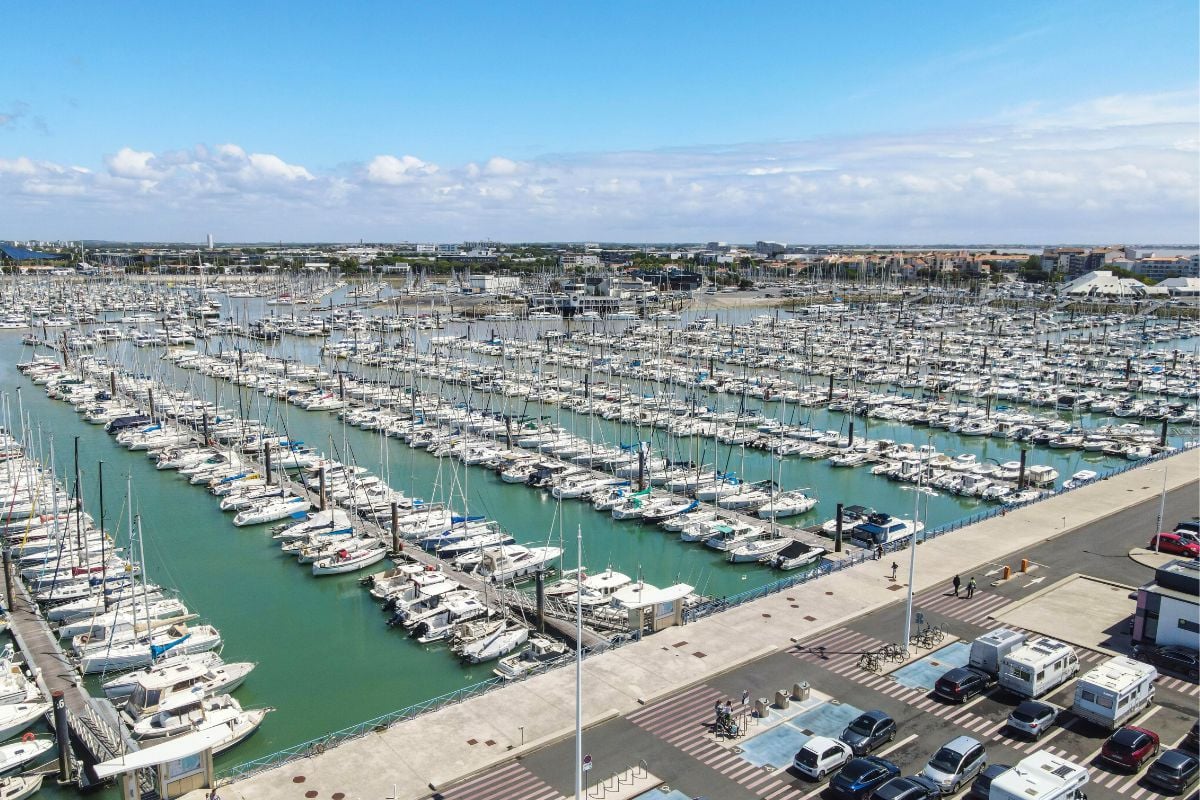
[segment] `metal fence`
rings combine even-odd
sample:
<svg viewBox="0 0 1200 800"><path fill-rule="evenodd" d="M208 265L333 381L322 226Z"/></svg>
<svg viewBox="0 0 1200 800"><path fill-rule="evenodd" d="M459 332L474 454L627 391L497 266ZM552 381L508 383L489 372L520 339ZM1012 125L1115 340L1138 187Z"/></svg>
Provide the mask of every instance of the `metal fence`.
<svg viewBox="0 0 1200 800"><path fill-rule="evenodd" d="M374 733L383 732L396 723L403 722L480 695L512 682L494 677L291 747L220 771L219 778L222 782L237 780L297 760L321 754L328 748ZM876 559L874 550L862 549L837 562L823 561L815 568L742 593L709 601L684 611L684 623L693 622L716 613L810 582L824 576ZM1196 446L1192 445L1178 450L1162 453L1119 467L1080 486L1048 492L1040 498L1023 503L998 507L922 532L919 541L925 541L1032 504L1157 461ZM616 636L608 646L584 649L584 658L638 639L636 635ZM883 545L884 554L905 549L908 545L908 537Z"/></svg>

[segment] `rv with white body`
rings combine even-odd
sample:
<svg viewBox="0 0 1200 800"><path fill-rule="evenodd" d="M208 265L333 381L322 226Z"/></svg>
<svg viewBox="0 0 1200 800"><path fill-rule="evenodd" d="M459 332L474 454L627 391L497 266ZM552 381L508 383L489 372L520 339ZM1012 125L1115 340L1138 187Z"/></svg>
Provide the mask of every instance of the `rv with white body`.
<svg viewBox="0 0 1200 800"><path fill-rule="evenodd" d="M994 677L998 676L1003 658L1026 643L1027 637L1025 633L999 627L979 637L972 642L969 658L969 666L989 674Z"/></svg>
<svg viewBox="0 0 1200 800"><path fill-rule="evenodd" d="M1044 751L1035 753L1021 760L1018 764L997 776L990 783L988 800L1087 800L1082 788L1089 780L1088 769Z"/></svg>
<svg viewBox="0 0 1200 800"><path fill-rule="evenodd" d="M1157 671L1153 666L1122 656L1118 656L1110 659L1082 676L1076 686L1072 710L1077 716L1113 731L1138 714L1152 702L1154 697L1154 682L1157 677Z"/></svg>
<svg viewBox="0 0 1200 800"><path fill-rule="evenodd" d="M1020 696L1032 698L1037 698L1066 682L1079 672L1079 663L1073 648L1062 642L1045 637L1038 637L1013 650L1001 660L998 682L1003 687Z"/></svg>

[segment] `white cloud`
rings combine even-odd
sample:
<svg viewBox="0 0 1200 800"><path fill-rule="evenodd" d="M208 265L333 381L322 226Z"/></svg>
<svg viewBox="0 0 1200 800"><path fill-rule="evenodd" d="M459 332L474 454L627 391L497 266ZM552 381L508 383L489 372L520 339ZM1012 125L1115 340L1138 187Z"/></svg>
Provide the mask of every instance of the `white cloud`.
<svg viewBox="0 0 1200 800"><path fill-rule="evenodd" d="M378 155L367 166L366 173L368 181L378 184L389 185L399 185L407 183L419 177L436 173L438 169L437 165L427 163L416 157L409 155L398 157L390 155Z"/></svg>
<svg viewBox="0 0 1200 800"><path fill-rule="evenodd" d="M1033 105L1000 119L958 129L770 143L549 156L518 161L500 155L452 166L433 164L413 155L377 155L364 162L329 170L291 162L279 154L252 153L233 143L156 153L126 147L105 159L106 170L96 171L18 156L0 160L0 214L28 236L179 239L194 238L196 225L222 231L223 239L460 239L482 232L503 239L697 240L770 238L817 242L1194 241L1198 184L1194 94L1096 99L1055 112Z"/></svg>
<svg viewBox="0 0 1200 800"><path fill-rule="evenodd" d="M115 177L138 180L156 180L163 177L163 173L152 166L155 157L154 153L146 151L139 151L126 147L107 158L106 162L109 173Z"/></svg>

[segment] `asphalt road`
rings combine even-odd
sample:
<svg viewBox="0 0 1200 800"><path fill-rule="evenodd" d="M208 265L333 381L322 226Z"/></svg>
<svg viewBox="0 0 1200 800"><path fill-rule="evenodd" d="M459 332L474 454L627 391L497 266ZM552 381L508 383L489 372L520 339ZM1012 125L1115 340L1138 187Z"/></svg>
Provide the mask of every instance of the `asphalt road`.
<svg viewBox="0 0 1200 800"><path fill-rule="evenodd" d="M906 774L917 773L939 746L959 734L971 735L985 744L990 763L1013 764L1031 752L1046 750L1092 768L1087 793L1090 800L1156 800L1159 796L1134 775L1118 774L1094 759L1107 734L1069 714L1037 743L1009 734L1002 724L1017 700L998 688L955 707L929 697L926 685L959 660L971 639L1001 624L992 617L1001 609L1076 572L1133 586L1151 581L1154 571L1128 558L1129 549L1144 545L1154 531L1160 503L1157 497L1086 528L1064 534L1050 530L1043 544L1005 559L1011 565L1026 557L1037 563L1037 580L1015 579L993 588L988 574L1001 566L983 563L975 569L980 589L971 600L952 597L949 584L917 594L927 619L943 628L960 642L928 651L923 661L891 674L874 674L858 668L859 652L902 639L905 605L902 599L787 651L774 654L585 732L584 747L594 766L586 784L643 761L656 776L689 798L740 800L806 800L832 797L825 782L813 782L787 769L791 755L808 734L837 736L845 722L860 710L881 708L898 721L897 741L880 750ZM446 800L547 800L558 795L573 796L574 739L569 739L526 756L497 775L496 782L476 781L465 791L445 790ZM799 681L807 681L815 694L809 702L749 726L749 736L727 743L711 732L715 701L731 699L738 708L744 691L767 698ZM1197 716L1200 686L1165 677L1156 687L1156 701L1138 721L1159 733L1165 748L1178 743ZM1168 494L1164 518L1168 530L1175 520L1200 515L1200 486L1194 483ZM1064 708L1072 703L1073 683L1069 682L1042 698ZM1108 655L1078 647L1081 673L1102 662ZM824 657L808 648L824 644Z"/></svg>

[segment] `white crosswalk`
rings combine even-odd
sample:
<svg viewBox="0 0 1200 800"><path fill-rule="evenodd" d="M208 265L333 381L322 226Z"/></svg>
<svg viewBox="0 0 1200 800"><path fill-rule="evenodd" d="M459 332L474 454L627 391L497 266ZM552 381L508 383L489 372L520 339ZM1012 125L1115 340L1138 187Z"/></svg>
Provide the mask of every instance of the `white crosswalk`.
<svg viewBox="0 0 1200 800"><path fill-rule="evenodd" d="M781 772L773 772L751 764L715 741L711 733L711 726L715 719L715 703L728 699L720 691L705 685L699 685L628 715L627 720L727 778L754 792L766 800L799 800L813 787L794 786L778 779Z"/></svg>
<svg viewBox="0 0 1200 800"><path fill-rule="evenodd" d="M996 593L977 590L973 598L967 599L965 591L961 591L958 597L942 589L931 589L918 593L914 598L914 610L931 612L970 624L981 625L1001 609L1012 603L1012 599Z"/></svg>
<svg viewBox="0 0 1200 800"><path fill-rule="evenodd" d="M541 779L514 761L465 782L445 791L434 795L435 800L560 800L564 796L548 785Z"/></svg>

